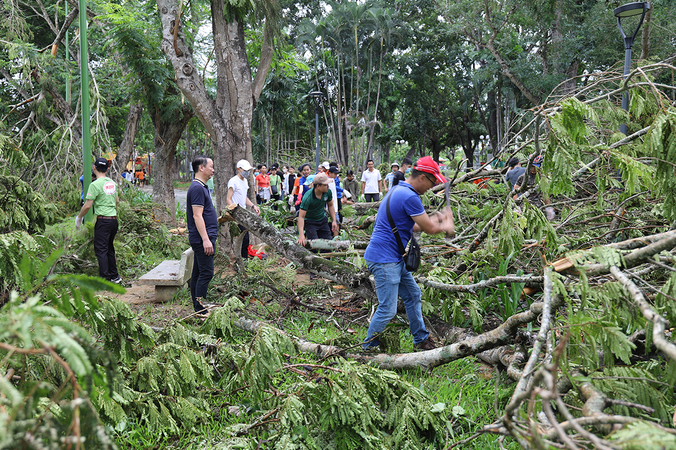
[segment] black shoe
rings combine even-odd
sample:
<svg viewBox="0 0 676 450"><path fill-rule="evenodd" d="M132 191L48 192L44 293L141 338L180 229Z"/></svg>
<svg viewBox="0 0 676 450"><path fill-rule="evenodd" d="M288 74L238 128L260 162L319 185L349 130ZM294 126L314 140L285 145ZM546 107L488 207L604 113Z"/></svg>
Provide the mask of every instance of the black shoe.
<svg viewBox="0 0 676 450"><path fill-rule="evenodd" d="M432 350L438 347L437 346L429 337L427 339L417 344L415 344L415 347L420 350Z"/></svg>
<svg viewBox="0 0 676 450"><path fill-rule="evenodd" d="M122 281L121 277L118 276L117 278L109 280L111 282L117 284L121 284L122 282Z"/></svg>

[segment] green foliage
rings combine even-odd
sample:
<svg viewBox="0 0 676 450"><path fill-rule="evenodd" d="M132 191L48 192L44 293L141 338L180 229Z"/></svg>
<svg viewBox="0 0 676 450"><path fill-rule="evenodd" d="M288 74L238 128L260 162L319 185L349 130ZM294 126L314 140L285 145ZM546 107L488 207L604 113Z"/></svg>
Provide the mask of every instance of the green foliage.
<svg viewBox="0 0 676 450"><path fill-rule="evenodd" d="M259 330L252 343L251 351L246 361L244 368L248 376L246 377L254 388L253 393L255 401L262 401L271 378L281 367L286 358L285 354L295 354L295 348L287 336L282 334L275 329L267 326L262 326Z"/></svg>
<svg viewBox="0 0 676 450"><path fill-rule="evenodd" d="M672 108L656 117L647 135L645 144L648 154L657 159L656 163L657 169L655 175L657 184L660 192L664 197L664 203L663 210L664 216L670 220L676 219L676 178L673 174L673 165L676 164L676 110Z"/></svg>
<svg viewBox="0 0 676 450"><path fill-rule="evenodd" d="M106 386L102 372L112 373L114 365L106 354L98 351L95 340L84 327L72 320L73 311L98 307L93 294L95 289L114 288L112 284L80 275L56 276L45 277L60 253L56 252L37 268L25 258L20 266L22 286L27 295L21 296L15 290L0 312L0 341L2 345L0 367L0 390L3 394L0 404L0 448L21 448L30 446L53 449L62 448L63 439L76 439L79 435L93 447L104 449L115 448L105 431L97 412L87 400L83 386ZM16 381L10 382L11 374L20 374Z"/></svg>
<svg viewBox="0 0 676 450"><path fill-rule="evenodd" d="M0 161L6 161L10 167L14 167L16 169L25 167L29 164L29 160L25 153L21 149L16 146L10 137L4 134L0 133Z"/></svg>
<svg viewBox="0 0 676 450"><path fill-rule="evenodd" d="M624 450L661 450L665 449L676 448L676 436L646 421L638 421L628 424L619 430L610 435L610 439Z"/></svg>
<svg viewBox="0 0 676 450"><path fill-rule="evenodd" d="M297 273L295 267L291 265L280 266L280 258L276 255L271 255L264 259L254 258L247 259L246 271L248 276L253 277L253 279L261 280L282 290L288 289L297 277Z"/></svg>
<svg viewBox="0 0 676 450"><path fill-rule="evenodd" d="M548 221L540 209L536 207L526 200L523 202L522 207L526 225L524 230L526 238L533 239L539 242L544 239L548 248L556 248L558 243L557 235L550 221Z"/></svg>
<svg viewBox="0 0 676 450"><path fill-rule="evenodd" d="M22 273L20 266L22 258L29 258L38 250L39 246L35 238L23 231L17 231L0 235L0 292L6 292L11 289L20 286L23 282Z"/></svg>
<svg viewBox="0 0 676 450"><path fill-rule="evenodd" d="M592 369L600 367L602 363L609 367L614 367L616 357L625 363L629 365L631 353L635 346L615 323L610 321L606 318L600 318L577 311L565 322L572 331L568 348L568 360ZM603 351L603 362L599 361L599 346Z"/></svg>
<svg viewBox="0 0 676 450"><path fill-rule="evenodd" d="M670 405L673 394L673 387L663 382L663 378L652 371L640 366L643 364L637 364L633 366L623 366L607 367L600 373L593 374L591 381L597 387L607 394L611 398L620 399L654 408L656 413L644 416L647 420L659 420L662 424L670 424L673 414L673 409ZM629 416L634 416L638 413L623 405L613 405L614 414ZM656 371L660 376L663 369ZM665 366L661 363L656 364L660 366ZM656 365L654 362L647 365Z"/></svg>
<svg viewBox="0 0 676 450"><path fill-rule="evenodd" d="M505 209L499 229L498 242L498 250L504 255L511 255L521 250L524 242L524 235L523 231L527 224L527 218L523 215L519 215L514 207L513 201L509 199L509 203Z"/></svg>
<svg viewBox="0 0 676 450"><path fill-rule="evenodd" d="M480 301L482 296L478 297L450 292L427 287L422 287L422 303L423 313L440 313L443 319L451 322L456 325L463 325L467 323L467 318L464 312L465 308L468 310L471 323L475 329L479 328L483 322L482 313L483 309ZM436 267L429 271L425 277L431 281L447 284L455 284L456 282L452 276L452 272L442 267ZM458 280L459 283L466 282L466 279Z"/></svg>
<svg viewBox="0 0 676 450"><path fill-rule="evenodd" d="M223 301L223 306L213 311L209 318L202 328L202 332L220 338L228 338L232 340L234 331L233 324L233 319L236 317L234 313L235 311L243 309L244 306L237 296L233 296Z"/></svg>
<svg viewBox="0 0 676 450"><path fill-rule="evenodd" d="M676 272L672 272L671 276L667 280L657 296L655 300L655 305L659 313L664 314L664 315L670 323L676 323L676 302L672 299L676 297Z"/></svg>
<svg viewBox="0 0 676 450"><path fill-rule="evenodd" d="M614 248L605 246L596 246L588 250L581 250L567 253L566 257L572 261L578 269L584 270L584 266L590 264L600 264L608 266L612 266L623 267L623 260L622 253L618 250Z"/></svg>
<svg viewBox="0 0 676 450"><path fill-rule="evenodd" d="M639 161L632 155L621 152L616 149L610 150L612 163L619 171L622 175L622 185L630 195L644 187L651 189L655 187L655 168L647 165ZM624 146L622 151L627 151L628 146Z"/></svg>
<svg viewBox="0 0 676 450"><path fill-rule="evenodd" d="M434 408L428 397L421 391L391 372L375 369L355 362L341 361L331 370L316 369L317 375L288 387L295 389L280 403L280 417L279 428L271 437L273 448L297 448L319 449L324 448L403 449L423 449L434 443L443 436L439 410ZM387 430L386 434L379 430Z"/></svg>
<svg viewBox="0 0 676 450"><path fill-rule="evenodd" d="M136 361L149 349L155 344L156 335L146 324L137 321L135 316L127 304L115 298L106 298L99 302L99 308L88 310L86 320L91 326L93 332L99 336L103 344L103 348L113 354L115 358L126 364L131 364Z"/></svg>
<svg viewBox="0 0 676 450"><path fill-rule="evenodd" d="M46 200L40 193L36 192L25 182L15 175L0 175L0 232L24 230L30 233L42 232L49 223L53 223L57 218L57 207Z"/></svg>

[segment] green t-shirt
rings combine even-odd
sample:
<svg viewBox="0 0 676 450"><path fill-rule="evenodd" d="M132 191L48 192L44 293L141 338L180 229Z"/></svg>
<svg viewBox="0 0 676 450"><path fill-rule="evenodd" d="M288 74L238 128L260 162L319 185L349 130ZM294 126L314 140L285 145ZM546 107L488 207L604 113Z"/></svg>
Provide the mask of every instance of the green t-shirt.
<svg viewBox="0 0 676 450"><path fill-rule="evenodd" d="M212 176L206 183L207 189L214 190L214 181Z"/></svg>
<svg viewBox="0 0 676 450"><path fill-rule="evenodd" d="M316 221L320 221L325 220L327 216L325 210L326 204L332 201L332 193L330 189L318 199L314 193L314 187L305 193L301 202L300 209L305 210L306 212L305 220Z"/></svg>
<svg viewBox="0 0 676 450"><path fill-rule="evenodd" d="M270 186L274 186L273 185L277 186L281 185L281 179L279 175L270 175Z"/></svg>
<svg viewBox="0 0 676 450"><path fill-rule="evenodd" d="M85 200L93 200L93 205L97 215L106 216L117 216L116 208L117 198L117 187L114 181L107 177L103 177L98 179L90 184Z"/></svg>

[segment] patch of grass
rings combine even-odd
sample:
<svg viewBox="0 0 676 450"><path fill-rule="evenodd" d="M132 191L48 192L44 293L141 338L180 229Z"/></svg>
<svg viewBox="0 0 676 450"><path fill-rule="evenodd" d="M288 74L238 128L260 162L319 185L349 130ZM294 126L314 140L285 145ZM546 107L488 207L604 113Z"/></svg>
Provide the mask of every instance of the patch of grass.
<svg viewBox="0 0 676 450"><path fill-rule="evenodd" d="M419 371L409 371L401 374L402 378L419 388L431 398L433 403L443 403L445 408L447 438L449 443L465 439L481 429L485 425L492 423L496 418L502 415L511 395L513 382L504 375L485 365L478 363L474 358L468 357L436 368L430 373ZM498 435L484 434L466 444L461 448L482 450L489 449L499 449ZM506 448L515 450L520 448L514 440L507 439L504 444ZM496 376L498 381L496 396Z"/></svg>
<svg viewBox="0 0 676 450"><path fill-rule="evenodd" d="M177 189L188 189L192 181L186 181L174 180L173 183L173 187Z"/></svg>

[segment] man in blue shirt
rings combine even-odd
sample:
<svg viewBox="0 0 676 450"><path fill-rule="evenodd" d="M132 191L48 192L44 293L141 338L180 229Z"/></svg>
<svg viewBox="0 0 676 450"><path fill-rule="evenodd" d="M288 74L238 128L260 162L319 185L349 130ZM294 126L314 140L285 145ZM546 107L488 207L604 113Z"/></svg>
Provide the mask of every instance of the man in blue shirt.
<svg viewBox="0 0 676 450"><path fill-rule="evenodd" d="M189 236L189 242L194 252L194 258L193 269L190 284L194 310L204 317L209 313L203 302L206 297L209 285L214 273L214 257L218 227L218 217L212 202L206 183L214 175L214 165L211 159L202 155L197 155L192 162L192 166L195 176L188 190L187 195L186 213Z"/></svg>
<svg viewBox="0 0 676 450"><path fill-rule="evenodd" d="M369 270L374 276L379 305L371 320L367 335L363 345L364 350L381 344L377 337L396 314L398 297L401 297L404 303L415 345L418 349L429 350L435 348L424 325L421 308L421 291L410 272L406 268L396 238L393 233L385 210L389 196L393 196L389 204L391 215L400 235L402 243L406 246L413 232L423 231L429 234L436 234L441 232L454 233L454 224L452 212L448 209L431 217L426 213L419 196L439 183L445 182L438 165L431 157L426 156L418 160L409 178L401 182L386 195L379 209L370 242L364 255Z"/></svg>

